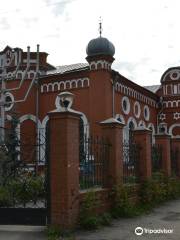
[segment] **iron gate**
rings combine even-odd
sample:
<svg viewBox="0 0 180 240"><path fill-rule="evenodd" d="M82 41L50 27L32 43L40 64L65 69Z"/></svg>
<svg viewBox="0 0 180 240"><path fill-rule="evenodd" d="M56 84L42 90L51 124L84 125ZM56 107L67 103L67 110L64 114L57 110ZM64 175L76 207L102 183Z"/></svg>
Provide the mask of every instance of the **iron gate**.
<svg viewBox="0 0 180 240"><path fill-rule="evenodd" d="M151 153L151 157L152 159L151 158L152 166L152 172L158 172L162 170L162 147L159 145L154 144L153 146L152 144Z"/></svg>
<svg viewBox="0 0 180 240"><path fill-rule="evenodd" d="M48 207L47 198L49 182L48 181L48 169L47 135L44 129L39 129L38 134L33 133L30 135L18 132L11 129L3 129L4 132L4 136L0 143L0 224L12 224L35 225L47 225Z"/></svg>
<svg viewBox="0 0 180 240"><path fill-rule="evenodd" d="M176 175L177 177L178 173L178 164L179 150L178 148L172 149L171 147L171 167L172 173Z"/></svg>

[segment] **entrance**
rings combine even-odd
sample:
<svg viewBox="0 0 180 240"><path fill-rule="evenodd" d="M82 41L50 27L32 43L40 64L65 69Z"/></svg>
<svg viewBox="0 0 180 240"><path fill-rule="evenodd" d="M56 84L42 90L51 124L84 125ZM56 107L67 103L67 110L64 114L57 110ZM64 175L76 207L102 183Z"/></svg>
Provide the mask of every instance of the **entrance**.
<svg viewBox="0 0 180 240"><path fill-rule="evenodd" d="M48 222L48 203L47 199L49 186L48 179L48 167L47 140L47 136L45 136L43 129L39 129L38 134L34 135L25 136L18 132L12 129L4 129L4 137L0 143L0 224L9 225L7 224L38 225L46 225Z"/></svg>

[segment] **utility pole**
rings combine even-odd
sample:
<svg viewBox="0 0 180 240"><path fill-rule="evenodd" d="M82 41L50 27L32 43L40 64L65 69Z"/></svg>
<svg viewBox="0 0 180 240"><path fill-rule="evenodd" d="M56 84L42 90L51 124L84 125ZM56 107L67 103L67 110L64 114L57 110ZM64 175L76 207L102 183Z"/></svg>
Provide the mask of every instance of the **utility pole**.
<svg viewBox="0 0 180 240"><path fill-rule="evenodd" d="M6 79L5 80L6 76L6 67L4 66L3 68L1 80L1 95L0 100L1 98L0 104L1 102L0 106L1 104L1 130L0 132L1 136L0 140L1 138L1 141L4 141L5 133L5 128L4 130L5 126L5 93L6 87L5 83Z"/></svg>

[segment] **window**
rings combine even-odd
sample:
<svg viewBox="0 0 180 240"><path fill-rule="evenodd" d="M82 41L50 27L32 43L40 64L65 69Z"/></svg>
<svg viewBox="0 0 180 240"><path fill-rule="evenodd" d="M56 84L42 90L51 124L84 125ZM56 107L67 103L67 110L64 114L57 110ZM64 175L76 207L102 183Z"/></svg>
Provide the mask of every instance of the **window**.
<svg viewBox="0 0 180 240"><path fill-rule="evenodd" d="M7 111L11 110L12 106L13 108L14 102L14 97L11 93L7 92L5 96L5 111Z"/></svg>
<svg viewBox="0 0 180 240"><path fill-rule="evenodd" d="M136 118L139 118L141 113L141 110L139 102L136 101L134 104L134 114Z"/></svg>
<svg viewBox="0 0 180 240"><path fill-rule="evenodd" d="M129 114L130 110L130 105L129 98L125 96L122 98L121 106L122 104L122 109L125 114Z"/></svg>
<svg viewBox="0 0 180 240"><path fill-rule="evenodd" d="M144 107L144 117L146 121L149 121L150 115L149 107L146 105Z"/></svg>

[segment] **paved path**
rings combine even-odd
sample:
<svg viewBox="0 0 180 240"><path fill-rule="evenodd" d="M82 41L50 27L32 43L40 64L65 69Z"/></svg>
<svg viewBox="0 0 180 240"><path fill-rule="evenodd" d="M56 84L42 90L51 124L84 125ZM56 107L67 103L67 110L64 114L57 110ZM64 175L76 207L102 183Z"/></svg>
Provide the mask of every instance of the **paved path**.
<svg viewBox="0 0 180 240"><path fill-rule="evenodd" d="M129 219L121 219L117 221L113 221L113 223L111 227L102 228L96 231L81 231L76 233L75 240L137 240L135 239L142 240L150 239L157 240L180 240L180 200L167 203L160 207L155 209L151 214ZM0 240L46 240L47 238L44 232L44 228L40 227L10 226L0 226ZM162 234L158 233L143 233L141 236L137 236L134 231L138 227L142 227L144 232L145 232L145 228L151 230L158 229L165 230L173 230L173 233Z"/></svg>
<svg viewBox="0 0 180 240"><path fill-rule="evenodd" d="M94 232L79 232L76 236L76 240L137 240L135 239L142 240L150 239L157 240L180 240L180 200L174 201L164 204L160 207L155 209L151 214L129 219L123 219L116 221L114 221L112 226L103 228L98 230ZM138 237L135 233L135 227L142 227L145 232L144 228L149 229L162 229L162 230L166 229L173 230L173 233L162 234L158 233L150 233L152 234L144 233Z"/></svg>
<svg viewBox="0 0 180 240"><path fill-rule="evenodd" d="M40 227L22 226L2 226L1 224L0 229L0 240L46 240L47 238L44 231L45 228L44 227Z"/></svg>

